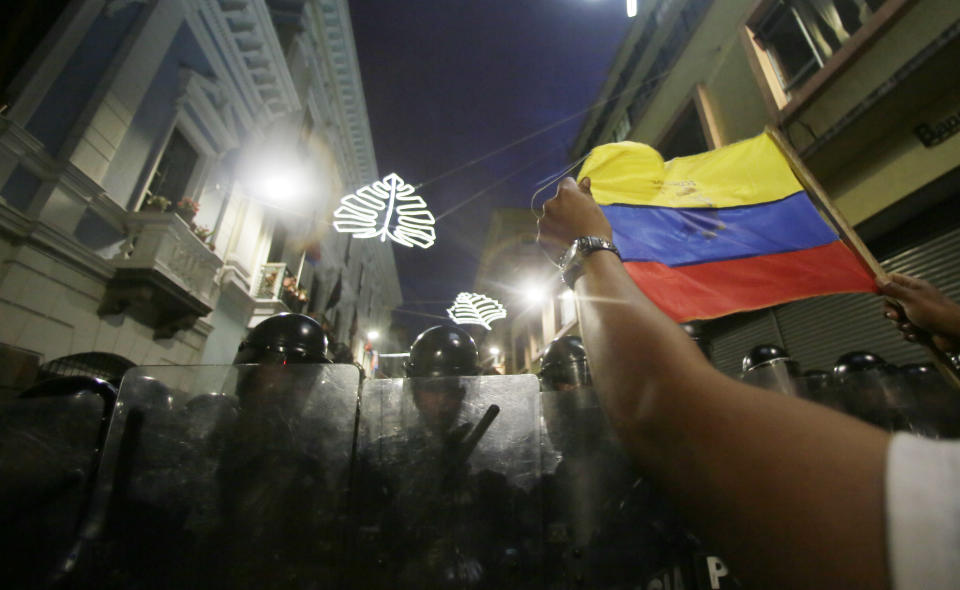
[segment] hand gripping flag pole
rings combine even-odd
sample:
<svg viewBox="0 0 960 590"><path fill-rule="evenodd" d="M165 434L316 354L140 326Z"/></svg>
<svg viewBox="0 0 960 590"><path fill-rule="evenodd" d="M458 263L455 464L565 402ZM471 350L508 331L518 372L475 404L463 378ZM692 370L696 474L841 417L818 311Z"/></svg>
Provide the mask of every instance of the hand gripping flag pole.
<svg viewBox="0 0 960 590"><path fill-rule="evenodd" d="M866 267L872 272L874 277L883 281L888 280L887 274L852 227L832 202L823 188L779 131L768 126L764 131L772 139L789 164L794 173L807 192L814 204L830 221L838 232L840 238L861 262ZM923 345L938 370L954 388L960 389L960 376L956 368L945 353L935 346L929 333L921 332L918 336L918 342ZM899 303L894 300L888 300L898 307Z"/></svg>

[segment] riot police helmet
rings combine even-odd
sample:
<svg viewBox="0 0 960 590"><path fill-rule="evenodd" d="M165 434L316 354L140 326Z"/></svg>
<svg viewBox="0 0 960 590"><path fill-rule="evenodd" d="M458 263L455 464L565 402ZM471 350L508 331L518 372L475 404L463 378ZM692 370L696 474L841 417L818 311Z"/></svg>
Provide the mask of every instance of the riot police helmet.
<svg viewBox="0 0 960 590"><path fill-rule="evenodd" d="M285 365L289 363L330 363L326 355L327 351L328 339L320 323L306 315L289 313L283 313L268 318L252 329L240 345L233 364L274 364Z"/></svg>
<svg viewBox="0 0 960 590"><path fill-rule="evenodd" d="M563 336L552 341L547 347L542 358L540 376L541 380L546 388L553 389L564 386L573 387L586 386L592 383L585 350L580 336Z"/></svg>
<svg viewBox="0 0 960 590"><path fill-rule="evenodd" d="M889 366L880 356L870 352L864 351L856 351L843 354L836 362L833 369L834 376L841 379L852 374L870 371L886 370Z"/></svg>
<svg viewBox="0 0 960 590"><path fill-rule="evenodd" d="M339 341L331 344L329 349L329 353L333 363L344 364L354 364L354 356L348 344Z"/></svg>
<svg viewBox="0 0 960 590"><path fill-rule="evenodd" d="M405 367L407 377L442 377L475 376L481 373L478 350L473 338L461 328L450 326L434 326L421 333L416 339L410 349L410 355Z"/></svg>
<svg viewBox="0 0 960 590"><path fill-rule="evenodd" d="M938 375L935 365L931 363L909 363L901 366L899 371L904 375L910 377L919 377L933 375Z"/></svg>
<svg viewBox="0 0 960 590"><path fill-rule="evenodd" d="M828 385L831 380L831 374L827 371L819 369L811 369L803 372L803 376L808 382L812 382L821 385Z"/></svg>
<svg viewBox="0 0 960 590"><path fill-rule="evenodd" d="M768 344L761 344L753 347L744 357L742 361L742 369L743 373L747 373L767 364L777 361L793 361L786 350L778 345Z"/></svg>

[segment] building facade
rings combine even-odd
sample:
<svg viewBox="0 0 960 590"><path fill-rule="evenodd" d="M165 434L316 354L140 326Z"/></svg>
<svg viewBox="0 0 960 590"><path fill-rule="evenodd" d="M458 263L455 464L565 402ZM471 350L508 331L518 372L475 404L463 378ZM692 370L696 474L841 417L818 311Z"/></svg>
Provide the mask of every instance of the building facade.
<svg viewBox="0 0 960 590"><path fill-rule="evenodd" d="M482 327L469 327L481 348L481 359L485 364L507 374L538 372L541 357L545 348L553 339L566 334L577 335L576 309L572 291L562 284L556 267L550 263L537 242L537 220L528 208L499 208L492 211L488 232L475 282L475 291L497 299L507 309L507 319L493 321L490 332Z"/></svg>
<svg viewBox="0 0 960 590"><path fill-rule="evenodd" d="M38 363L84 352L114 353L136 364L229 363L246 330L281 310L309 313L327 323L333 336L362 355L366 330L387 328L392 308L400 303L400 288L390 245L351 240L331 230L330 217L341 195L378 178L346 0L71 0L46 25L46 32L5 88L0 125L0 338L5 359L32 359Z"/></svg>
<svg viewBox="0 0 960 590"><path fill-rule="evenodd" d="M960 247L960 84L953 66L960 55L960 4L946 0L662 0L645 3L615 61L597 103L580 132L571 156L579 159L595 145L622 140L640 141L656 147L666 159L700 152L757 135L767 126L781 130L839 208L887 270L911 273L931 280L954 298L960 297L960 269L955 254ZM738 372L741 358L753 344L783 344L805 368L829 369L837 357L850 350L872 350L895 364L927 360L922 349L902 343L881 317L877 297L868 295L836 295L783 305L770 310L733 316L704 325L718 367L731 374Z"/></svg>

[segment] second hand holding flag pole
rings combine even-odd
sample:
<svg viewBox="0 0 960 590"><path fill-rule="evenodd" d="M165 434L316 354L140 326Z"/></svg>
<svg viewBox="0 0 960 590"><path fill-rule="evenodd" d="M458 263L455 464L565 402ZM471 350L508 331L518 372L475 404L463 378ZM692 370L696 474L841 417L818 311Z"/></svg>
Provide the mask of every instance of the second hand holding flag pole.
<svg viewBox="0 0 960 590"><path fill-rule="evenodd" d="M863 242L859 236L829 199L826 192L778 130L767 127L766 132L774 141L779 149L787 159L793 171L818 207L837 229L841 238L867 268L873 272L875 278L882 282L888 281L888 275ZM956 368L945 353L935 346L930 335L926 333L920 333L918 342L924 347L942 376L956 389L960 389L960 376ZM895 306L900 307L898 302L890 300Z"/></svg>

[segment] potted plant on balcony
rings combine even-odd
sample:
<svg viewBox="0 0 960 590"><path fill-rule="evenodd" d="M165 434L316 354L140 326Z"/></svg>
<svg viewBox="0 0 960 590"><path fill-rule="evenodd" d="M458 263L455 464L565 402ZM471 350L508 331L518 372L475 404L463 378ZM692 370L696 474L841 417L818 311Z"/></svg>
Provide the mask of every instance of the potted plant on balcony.
<svg viewBox="0 0 960 590"><path fill-rule="evenodd" d="M194 200L189 197L183 197L177 204L175 211L175 213L183 219L192 227L192 221L199 210L199 204Z"/></svg>
<svg viewBox="0 0 960 590"><path fill-rule="evenodd" d="M194 233L212 252L214 249L214 244L210 239L212 236L213 230L204 226L200 225L196 225L192 228Z"/></svg>
<svg viewBox="0 0 960 590"><path fill-rule="evenodd" d="M160 195L148 195L141 207L141 211L148 211L163 212L169 209L172 204L170 200Z"/></svg>

